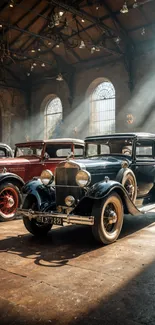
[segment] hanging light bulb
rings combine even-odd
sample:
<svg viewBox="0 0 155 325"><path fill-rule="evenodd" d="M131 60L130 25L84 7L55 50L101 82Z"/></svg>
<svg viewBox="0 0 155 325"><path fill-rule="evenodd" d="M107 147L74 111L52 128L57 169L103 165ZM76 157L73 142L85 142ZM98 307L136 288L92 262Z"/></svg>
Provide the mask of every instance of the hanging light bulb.
<svg viewBox="0 0 155 325"><path fill-rule="evenodd" d="M41 50L39 47L38 49L39 53Z"/></svg>
<svg viewBox="0 0 155 325"><path fill-rule="evenodd" d="M138 6L137 0L134 0L133 8L137 8Z"/></svg>
<svg viewBox="0 0 155 325"><path fill-rule="evenodd" d="M2 26L4 25L0 24L0 28L4 27Z"/></svg>
<svg viewBox="0 0 155 325"><path fill-rule="evenodd" d="M34 61L33 66L37 66L36 61L35 63Z"/></svg>
<svg viewBox="0 0 155 325"><path fill-rule="evenodd" d="M86 21L84 19L80 19L82 20L80 21L84 23Z"/></svg>
<svg viewBox="0 0 155 325"><path fill-rule="evenodd" d="M98 47L97 46L95 50L97 51L95 52L100 52L100 48Z"/></svg>
<svg viewBox="0 0 155 325"><path fill-rule="evenodd" d="M45 63L42 63L41 66L44 67L45 67Z"/></svg>
<svg viewBox="0 0 155 325"><path fill-rule="evenodd" d="M31 52L34 53L35 51L35 49L32 49Z"/></svg>
<svg viewBox="0 0 155 325"><path fill-rule="evenodd" d="M119 36L115 38L114 40L118 45L120 43L120 39Z"/></svg>
<svg viewBox="0 0 155 325"><path fill-rule="evenodd" d="M84 49L86 47L84 41L82 39L79 47L80 49Z"/></svg>
<svg viewBox="0 0 155 325"><path fill-rule="evenodd" d="M59 19L59 15L56 13L54 16L54 24L55 26L59 26L60 23Z"/></svg>
<svg viewBox="0 0 155 325"><path fill-rule="evenodd" d="M121 10L119 11L124 14L124 13L128 13L128 9L126 1L125 1Z"/></svg>
<svg viewBox="0 0 155 325"><path fill-rule="evenodd" d="M27 72L27 76L30 76L30 72Z"/></svg>
<svg viewBox="0 0 155 325"><path fill-rule="evenodd" d="M64 13L63 11L59 11L59 16L62 17Z"/></svg>
<svg viewBox="0 0 155 325"><path fill-rule="evenodd" d="M94 53L96 49L94 45L91 49L91 54L93 54Z"/></svg>
<svg viewBox="0 0 155 325"><path fill-rule="evenodd" d="M99 6L96 6L96 10L99 10Z"/></svg>
<svg viewBox="0 0 155 325"><path fill-rule="evenodd" d="M48 45L51 45L51 43L52 42L48 41Z"/></svg>
<svg viewBox="0 0 155 325"><path fill-rule="evenodd" d="M60 46L60 44L56 44L56 47L59 48Z"/></svg>
<svg viewBox="0 0 155 325"><path fill-rule="evenodd" d="M9 5L10 8L13 8L14 6L14 0L11 0L10 4Z"/></svg>
<svg viewBox="0 0 155 325"><path fill-rule="evenodd" d="M63 81L63 77L61 73L59 73L56 79L58 81Z"/></svg>

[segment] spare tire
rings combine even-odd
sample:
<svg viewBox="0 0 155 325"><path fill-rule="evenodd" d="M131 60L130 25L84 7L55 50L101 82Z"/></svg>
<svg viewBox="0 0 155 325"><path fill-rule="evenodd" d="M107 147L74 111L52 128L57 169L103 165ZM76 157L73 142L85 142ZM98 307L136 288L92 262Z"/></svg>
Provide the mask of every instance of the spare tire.
<svg viewBox="0 0 155 325"><path fill-rule="evenodd" d="M123 185L127 192L132 202L135 203L137 196L137 183L136 178L132 170L128 168L122 168L118 174L116 179Z"/></svg>

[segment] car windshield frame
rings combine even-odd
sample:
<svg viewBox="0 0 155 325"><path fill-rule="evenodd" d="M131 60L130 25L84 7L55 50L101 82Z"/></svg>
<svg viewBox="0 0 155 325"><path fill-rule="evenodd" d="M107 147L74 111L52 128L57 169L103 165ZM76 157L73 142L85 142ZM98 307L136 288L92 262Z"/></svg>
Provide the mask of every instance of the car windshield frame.
<svg viewBox="0 0 155 325"><path fill-rule="evenodd" d="M107 156L124 156L128 158L133 158L134 152L134 138L132 137L126 136L128 137L106 137L98 139L86 140L85 141L85 157L87 158L91 158ZM88 149L90 144L92 145L96 145L97 147L96 153L91 155L88 153ZM101 153L101 145L105 145L110 149L109 152L105 153ZM129 149L131 149L131 154L123 153L122 150L125 146L126 147ZM117 142L118 144L119 149L118 152L115 152L114 148L116 145Z"/></svg>
<svg viewBox="0 0 155 325"><path fill-rule="evenodd" d="M28 157L33 159L38 158L42 158L43 151L44 147L44 144L38 143L40 144L30 144L20 145L16 145L14 157L17 158L19 158ZM25 150L33 150L34 148L34 152L30 154L31 153L26 153L26 152L22 154L22 151ZM41 151L39 155L36 153L35 152L37 149ZM21 152L21 154L17 155L18 151L19 149Z"/></svg>

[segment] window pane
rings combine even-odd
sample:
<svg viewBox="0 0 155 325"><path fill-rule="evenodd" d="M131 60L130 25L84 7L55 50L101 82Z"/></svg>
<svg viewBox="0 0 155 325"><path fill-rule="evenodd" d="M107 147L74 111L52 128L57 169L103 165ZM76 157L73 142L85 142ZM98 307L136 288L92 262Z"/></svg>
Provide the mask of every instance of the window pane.
<svg viewBox="0 0 155 325"><path fill-rule="evenodd" d="M97 86L92 95L92 99L90 103L91 104L90 119L90 134L93 135L97 135L110 133L114 133L115 131L115 90L113 86L110 82L104 82Z"/></svg>
<svg viewBox="0 0 155 325"><path fill-rule="evenodd" d="M57 97L52 100L51 100L45 109L44 117L45 133L45 139L48 139L53 137L57 137L58 130L62 121L62 107L61 100Z"/></svg>

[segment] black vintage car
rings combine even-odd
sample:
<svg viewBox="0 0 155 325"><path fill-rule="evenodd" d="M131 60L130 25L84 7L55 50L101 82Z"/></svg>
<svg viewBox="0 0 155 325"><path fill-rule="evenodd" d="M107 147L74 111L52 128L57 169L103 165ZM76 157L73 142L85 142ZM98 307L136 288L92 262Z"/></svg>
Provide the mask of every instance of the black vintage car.
<svg viewBox="0 0 155 325"><path fill-rule="evenodd" d="M29 232L35 235L45 235L51 228L53 224L63 225L63 223L73 224L90 225L96 239L103 244L109 244L115 241L120 234L123 222L124 214L128 214L137 215L155 209L155 135L146 133L130 133L126 134L118 134L87 137L85 140L85 159L73 160L69 157L65 162L61 162L56 169L55 176L48 170L43 171L39 179L34 179L26 184L23 190L26 196L23 206L18 212L22 215L25 226Z"/></svg>

